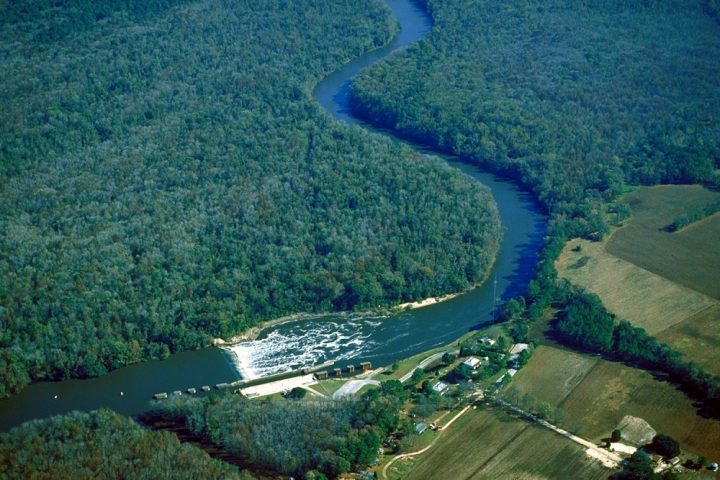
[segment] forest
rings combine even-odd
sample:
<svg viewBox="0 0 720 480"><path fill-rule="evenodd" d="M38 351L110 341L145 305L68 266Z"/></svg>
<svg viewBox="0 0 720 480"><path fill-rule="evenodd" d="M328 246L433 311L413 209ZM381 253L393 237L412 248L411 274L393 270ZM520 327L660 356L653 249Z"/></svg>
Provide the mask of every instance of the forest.
<svg viewBox="0 0 720 480"><path fill-rule="evenodd" d="M259 400L249 400L239 396L227 395L219 397L187 398L164 402L143 416L149 418L161 417L179 422L191 431L239 459L255 471L264 471L287 475L298 475L302 478L336 478L339 474L370 465L377 457L379 448L389 432L412 431L412 427L400 422L399 411L407 395L399 381L394 380L382 383L379 389L370 390L357 400L335 400L315 398L302 400L290 400L274 398Z"/></svg>
<svg viewBox="0 0 720 480"><path fill-rule="evenodd" d="M213 459L200 449L188 444L182 444L174 434L144 428L132 420L108 410L100 410L87 413L73 412L65 415L27 422L8 433L0 433L0 477L9 480L35 478L57 479L62 478L83 478L106 479L129 478L171 478L193 479L197 478L251 480L255 477L226 463Z"/></svg>
<svg viewBox="0 0 720 480"><path fill-rule="evenodd" d="M546 239L534 277L523 296L512 301L504 316L516 341L526 339L532 323L543 316L551 305L558 314L553 326L560 340L578 349L600 353L668 377L692 397L701 401L705 414L720 415L720 381L640 329L614 319L598 299L558 282L554 264L567 240L578 235L597 240L628 215L629 206L613 201L629 184L701 183L718 188L720 160L720 26L716 1L681 1L623 0L604 2L580 2L517 0L500 3L482 0L423 0L434 21L434 29L427 38L402 53L364 70L351 87L351 106L356 113L411 138L451 152L519 181L532 191L550 215ZM714 211L711 205L707 210L688 214L697 219Z"/></svg>
<svg viewBox="0 0 720 480"><path fill-rule="evenodd" d="M232 336L259 322L292 313L376 308L465 289L483 280L498 248L500 232L497 210L488 190L436 159L421 156L383 137L336 124L311 98L312 85L340 64L388 41L396 28L387 8L375 0L252 1L238 0L92 2L83 0L1 2L0 7L0 103L0 383L0 397L16 392L31 381L96 376L130 363L208 345L214 337Z"/></svg>
<svg viewBox="0 0 720 480"><path fill-rule="evenodd" d="M424 0L436 26L429 36L406 51L364 71L351 86L351 104L355 112L412 138L448 150L519 181L535 193L541 204L563 224L567 236L602 234L606 227L605 204L622 191L624 184L687 183L719 183L715 171L720 165L720 52L720 25L708 14L716 2L624 0L602 2L451 0Z"/></svg>

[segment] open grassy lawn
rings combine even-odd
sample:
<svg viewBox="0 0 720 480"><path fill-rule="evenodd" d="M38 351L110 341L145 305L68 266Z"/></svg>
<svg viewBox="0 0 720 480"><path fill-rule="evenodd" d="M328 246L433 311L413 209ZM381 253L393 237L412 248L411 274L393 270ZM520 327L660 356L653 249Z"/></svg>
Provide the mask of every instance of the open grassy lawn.
<svg viewBox="0 0 720 480"><path fill-rule="evenodd" d="M568 376L576 376L585 368L576 358L579 354L569 351L540 345L531 359L511 385L530 393L537 398L558 406L567 413L566 427L577 429L578 435L591 440L598 440L609 435L626 414L645 419L656 430L676 438L684 450L714 459L720 452L720 421L701 417L689 399L672 385L655 379L647 372L593 357L585 356L597 362L586 374L565 399L554 403L560 396L553 392L567 390L567 384L562 375L548 374L547 370L569 369L574 364L576 370L568 370ZM556 350L551 353L544 353L546 349Z"/></svg>
<svg viewBox="0 0 720 480"><path fill-rule="evenodd" d="M597 243L576 239L566 245L556 265L560 276L600 296L606 308L617 316L645 329L649 334L654 335L693 316L717 303L715 299L691 289L675 283L663 277L622 259L606 251L604 243ZM621 230L611 237L611 241Z"/></svg>
<svg viewBox="0 0 720 480"><path fill-rule="evenodd" d="M535 350L531 359L534 368L523 368L516 375L511 384L538 399L556 405L566 398L585 377L598 362L598 358L574 353L553 347L541 346Z"/></svg>
<svg viewBox="0 0 720 480"><path fill-rule="evenodd" d="M544 478L561 479L565 478L606 479L611 472L596 461L588 460L582 447L548 430L515 417L499 409L484 407L467 413L453 425L430 451L411 460L403 461L397 473L403 473L403 478L422 479L540 479Z"/></svg>
<svg viewBox="0 0 720 480"><path fill-rule="evenodd" d="M720 215L715 215L675 233L669 233L661 230L677 216L720 199L720 193L710 191L699 186L657 186L649 188L643 188L627 195L626 200L630 204L633 216L628 225L615 232L609 240L607 246L608 252L677 283L714 297L720 300Z"/></svg>
<svg viewBox="0 0 720 480"><path fill-rule="evenodd" d="M713 375L720 376L720 305L705 310L666 330L658 335L659 340L670 345L675 349L686 355Z"/></svg>

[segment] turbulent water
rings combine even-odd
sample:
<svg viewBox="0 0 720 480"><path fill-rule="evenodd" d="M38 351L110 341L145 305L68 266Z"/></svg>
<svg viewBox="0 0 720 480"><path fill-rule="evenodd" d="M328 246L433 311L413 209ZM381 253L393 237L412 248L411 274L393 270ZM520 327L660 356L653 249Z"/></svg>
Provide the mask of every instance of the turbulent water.
<svg viewBox="0 0 720 480"><path fill-rule="evenodd" d="M373 339L377 334L377 328L382 327L382 320L388 317L356 315L333 319L320 319L313 322L295 322L280 330L273 330L262 338L225 347L230 353L233 362L243 378L251 379L302 367L320 364L330 360L340 362L366 356L378 346L377 340Z"/></svg>

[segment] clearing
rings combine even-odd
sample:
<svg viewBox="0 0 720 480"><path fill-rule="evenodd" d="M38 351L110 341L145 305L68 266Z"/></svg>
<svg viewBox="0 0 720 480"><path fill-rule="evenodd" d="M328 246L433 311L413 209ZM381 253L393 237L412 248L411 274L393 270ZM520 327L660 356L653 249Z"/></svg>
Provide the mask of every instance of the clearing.
<svg viewBox="0 0 720 480"><path fill-rule="evenodd" d="M567 243L556 265L559 276L596 294L601 298L606 308L620 318L645 329L649 334L654 335L693 316L716 304L716 300L701 293L675 283L663 277L608 253L603 242L592 242L585 240L575 239ZM612 238L622 230L618 230Z"/></svg>
<svg viewBox="0 0 720 480"><path fill-rule="evenodd" d="M475 410L469 410L453 427L437 445L421 456L401 460L389 470L389 479L399 478L398 473L402 473L402 478L425 479L450 478L459 480L488 478L507 479L569 478L606 479L612 471L607 469L597 460L589 459L583 447L543 427L518 418L498 408L486 406Z"/></svg>
<svg viewBox="0 0 720 480"><path fill-rule="evenodd" d="M651 374L622 364L549 346L541 345L536 350L529 362L521 371L511 385L541 400L561 408L566 415L565 426L574 430L582 437L597 441L607 436L627 414L644 419L658 432L665 433L678 440L683 448L692 453L713 458L720 452L720 421L701 417L689 399L672 385L655 379ZM563 370L568 377L583 378L562 401L557 392L567 390L567 383L562 375L554 376L548 374L547 370ZM597 363L588 371L587 364L576 361L578 354ZM554 352L543 352L549 349Z"/></svg>
<svg viewBox="0 0 720 480"><path fill-rule="evenodd" d="M720 215L715 215L690 225L678 232L670 233L662 230L678 216L720 200L720 193L711 191L699 186L666 185L640 189L624 197L631 208L633 216L628 224L615 232L607 242L608 252L677 283L720 300Z"/></svg>

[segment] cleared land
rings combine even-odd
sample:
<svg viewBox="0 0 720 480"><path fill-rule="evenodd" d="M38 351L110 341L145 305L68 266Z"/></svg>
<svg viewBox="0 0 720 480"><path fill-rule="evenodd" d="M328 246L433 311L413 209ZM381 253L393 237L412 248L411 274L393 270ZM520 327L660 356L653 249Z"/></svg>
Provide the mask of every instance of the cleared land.
<svg viewBox="0 0 720 480"><path fill-rule="evenodd" d="M535 368L531 370L526 368L521 369L514 378L512 385L521 385L524 392L554 405L558 404L570 394L598 362L598 358L579 354L555 348L537 348L533 354L532 361L538 365L546 365L545 369ZM532 378L528 381L522 380L528 375Z"/></svg>
<svg viewBox="0 0 720 480"><path fill-rule="evenodd" d="M720 327L720 304L703 311L664 331L657 336L659 340L668 344L688 357L713 375L720 376Z"/></svg>
<svg viewBox="0 0 720 480"><path fill-rule="evenodd" d="M720 214L709 217L675 233L669 233L662 230L676 217L689 211L720 200L720 193L710 191L699 186L659 186L641 189L625 197L631 208L633 216L628 225L615 232L606 244L608 252L677 283L720 300Z"/></svg>
<svg viewBox="0 0 720 480"><path fill-rule="evenodd" d="M560 276L600 296L606 308L617 316L645 329L649 334L654 335L693 316L716 304L716 300L704 294L675 283L663 277L620 258L606 251L604 243L595 243L575 238L566 245L556 265ZM612 239L623 230L622 229L613 234Z"/></svg>
<svg viewBox="0 0 720 480"><path fill-rule="evenodd" d="M720 421L700 417L689 399L672 385L655 379L647 372L593 357L587 356L598 363L588 372L587 364L576 361L577 353L546 346L540 346L520 375L513 381L512 385L530 393L538 399L560 407L567 415L566 425L574 428L580 436L593 440L607 437L626 414L642 418L659 432L668 434L677 439L686 451L713 458L720 452ZM547 369L566 369L566 376L577 377L586 372L585 376L565 398L559 402L557 392L567 388L562 376L553 377L547 374ZM546 349L556 350L550 354L544 353ZM546 361L552 357L552 364Z"/></svg>
<svg viewBox="0 0 720 480"><path fill-rule="evenodd" d="M588 459L583 448L569 440L546 429L515 417L499 409L486 407L468 413L459 419L443 440L426 454L411 460L403 460L404 466L400 467L404 477L421 480L442 478L463 479L502 478L513 479L568 478L605 479L611 471L605 468L597 461ZM391 474L389 478L398 478Z"/></svg>

